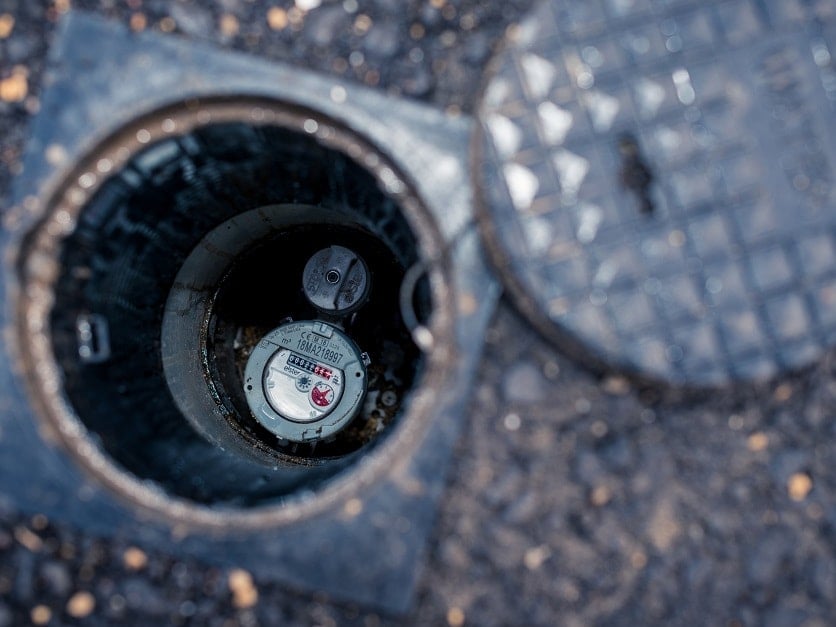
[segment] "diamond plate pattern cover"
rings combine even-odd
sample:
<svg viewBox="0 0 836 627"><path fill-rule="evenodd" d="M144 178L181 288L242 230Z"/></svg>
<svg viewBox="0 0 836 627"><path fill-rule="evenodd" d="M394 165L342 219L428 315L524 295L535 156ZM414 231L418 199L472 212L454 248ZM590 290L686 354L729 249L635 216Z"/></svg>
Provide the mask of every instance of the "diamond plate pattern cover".
<svg viewBox="0 0 836 627"><path fill-rule="evenodd" d="M633 0L580 1L552 0L540 3L509 36L493 64L480 107L474 166L481 197L481 226L493 258L518 305L550 339L580 349L592 361L676 384L713 385L744 379L762 379L809 364L836 340L836 193L833 167L836 162L836 3L740 0L721 2Z"/></svg>

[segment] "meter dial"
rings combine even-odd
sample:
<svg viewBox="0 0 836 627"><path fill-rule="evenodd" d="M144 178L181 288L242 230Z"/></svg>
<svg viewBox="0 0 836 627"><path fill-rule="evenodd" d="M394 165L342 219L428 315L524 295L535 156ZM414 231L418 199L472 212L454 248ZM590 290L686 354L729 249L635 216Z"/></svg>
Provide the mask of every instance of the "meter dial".
<svg viewBox="0 0 836 627"><path fill-rule="evenodd" d="M271 407L284 417L297 422L309 422L318 420L331 412L342 395L344 375L342 371L329 365L311 360L296 352L282 347L269 359L264 375L264 393Z"/></svg>
<svg viewBox="0 0 836 627"><path fill-rule="evenodd" d="M311 392L311 400L314 405L321 407L330 407L334 401L335 396L334 391L327 383L317 383Z"/></svg>
<svg viewBox="0 0 836 627"><path fill-rule="evenodd" d="M335 326L321 321L300 321L285 324L268 333L252 352L245 370L245 394L251 411L258 422L282 439L297 442L310 442L330 437L348 425L359 413L367 387L367 357L348 336Z"/></svg>

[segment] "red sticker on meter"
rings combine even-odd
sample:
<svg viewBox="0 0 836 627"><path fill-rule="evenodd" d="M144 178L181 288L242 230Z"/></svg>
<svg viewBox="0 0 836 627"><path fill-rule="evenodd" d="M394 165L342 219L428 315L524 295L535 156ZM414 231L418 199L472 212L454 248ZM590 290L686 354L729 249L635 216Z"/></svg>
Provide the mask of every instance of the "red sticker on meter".
<svg viewBox="0 0 836 627"><path fill-rule="evenodd" d="M310 396L313 404L319 407L328 407L334 400L335 395L333 388L329 385L319 381L311 390Z"/></svg>

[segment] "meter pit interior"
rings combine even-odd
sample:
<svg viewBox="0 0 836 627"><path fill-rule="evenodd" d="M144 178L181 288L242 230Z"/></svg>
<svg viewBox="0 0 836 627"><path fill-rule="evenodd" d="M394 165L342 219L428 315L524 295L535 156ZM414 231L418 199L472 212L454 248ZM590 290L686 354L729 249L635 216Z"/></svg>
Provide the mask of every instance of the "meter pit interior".
<svg viewBox="0 0 836 627"><path fill-rule="evenodd" d="M74 229L59 243L59 268L50 315L52 346L67 401L99 446L123 469L171 494L200 504L236 508L279 503L292 492L314 490L379 444L397 426L426 362L403 321L400 293L405 272L422 260L415 230L373 173L339 148L284 125L229 121L196 126L185 134L149 143L107 176L79 213ZM281 438L256 419L248 404L244 380L248 359L266 335L283 324L320 320L332 324L368 356L364 395L356 416L336 432L304 442ZM319 251L335 245L355 252L367 266L370 286L361 306L344 315L315 307L302 286L306 264ZM409 303L420 323L428 323L433 307L429 280L420 281ZM322 387L316 402L327 403Z"/></svg>

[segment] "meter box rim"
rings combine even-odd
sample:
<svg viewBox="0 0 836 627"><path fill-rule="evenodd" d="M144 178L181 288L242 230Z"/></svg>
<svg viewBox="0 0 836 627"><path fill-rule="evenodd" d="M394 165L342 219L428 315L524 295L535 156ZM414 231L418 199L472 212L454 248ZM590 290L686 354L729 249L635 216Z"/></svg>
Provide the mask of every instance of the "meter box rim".
<svg viewBox="0 0 836 627"><path fill-rule="evenodd" d="M439 392L447 388L458 363L454 350L455 297L448 257L436 218L418 194L418 187L373 142L345 124L296 104L258 94L208 94L192 98L179 98L137 116L87 145L81 157L53 175L44 185L39 211L22 219L9 234L15 272L7 286L14 323L9 349L22 363L19 374L30 404L47 438L59 443L79 467L128 505L162 516L173 524L184 523L194 527L256 529L290 524L322 513L396 471L420 445L431 422L420 417L433 414ZM391 435L361 460L313 493L302 491L286 497L281 503L249 509L211 507L174 496L129 474L93 441L62 389L60 369L52 352L49 325L52 286L58 275L57 259L63 239L73 231L77 217L107 177L95 175L97 163L103 158L109 159L111 172L118 172L143 149L162 140L222 122L242 122L258 126L279 126L305 135L314 126L317 141L352 158L375 177L386 194L397 202L425 257L433 308L428 327L434 339L433 349L424 354L424 365L413 388L409 406Z"/></svg>

